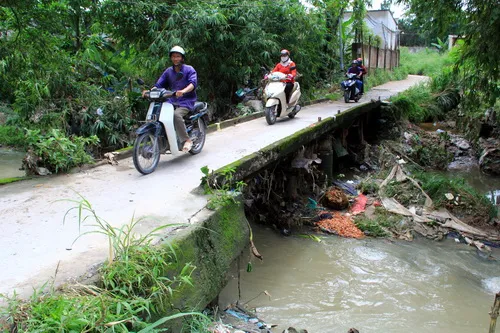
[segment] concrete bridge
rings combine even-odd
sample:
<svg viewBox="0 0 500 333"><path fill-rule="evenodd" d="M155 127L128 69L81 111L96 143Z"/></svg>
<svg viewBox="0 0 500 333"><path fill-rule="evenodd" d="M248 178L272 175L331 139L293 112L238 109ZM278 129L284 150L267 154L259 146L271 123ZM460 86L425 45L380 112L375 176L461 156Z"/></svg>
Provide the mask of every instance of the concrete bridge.
<svg viewBox="0 0 500 333"><path fill-rule="evenodd" d="M211 213L206 210L207 198L192 191L200 185L201 169L205 165L214 170L235 162L239 165L247 163L246 173L254 172L268 164L269 158L263 159L263 152L273 153L276 159L291 152L286 149L273 149L275 143L292 135L304 144L318 136L357 117L375 107L383 100L427 79L423 77L410 75L406 80L390 82L374 88L364 96L360 103L346 104L342 101L331 101L304 107L295 119L284 119L269 127L263 117L209 133L203 153L195 156L187 155L178 158L162 155L157 169L152 175L142 176L134 168L131 158L121 160L117 166L103 165L69 174L29 180L0 186L0 293L10 294L15 290L22 295L27 295L36 287L53 278L57 268L56 285L70 279L90 275L89 270L105 260L107 252L107 241L102 235L86 235L72 245L79 232L78 213L71 210L63 224L65 213L76 204L63 199L80 200L80 196L89 201L98 215L117 228L129 222L133 216L144 218L139 225L138 232L146 232L157 226L169 223L182 223L194 225L206 220ZM85 226L81 232L92 230ZM172 229L171 234L179 232Z"/></svg>

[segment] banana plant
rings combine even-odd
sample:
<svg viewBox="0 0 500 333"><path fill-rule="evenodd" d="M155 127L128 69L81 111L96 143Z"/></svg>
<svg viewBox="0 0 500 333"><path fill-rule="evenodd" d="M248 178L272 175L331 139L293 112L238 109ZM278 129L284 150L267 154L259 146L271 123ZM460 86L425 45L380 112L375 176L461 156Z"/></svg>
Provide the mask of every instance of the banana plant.
<svg viewBox="0 0 500 333"><path fill-rule="evenodd" d="M431 43L432 46L436 47L436 48L440 54L444 53L447 49L447 43L446 41L442 41L438 36L437 39L437 43Z"/></svg>

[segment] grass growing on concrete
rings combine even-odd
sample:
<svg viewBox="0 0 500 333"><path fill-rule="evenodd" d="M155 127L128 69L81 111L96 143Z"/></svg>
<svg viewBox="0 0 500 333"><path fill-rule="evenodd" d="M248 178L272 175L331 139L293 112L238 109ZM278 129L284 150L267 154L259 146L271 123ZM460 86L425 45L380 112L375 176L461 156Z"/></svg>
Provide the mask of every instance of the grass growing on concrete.
<svg viewBox="0 0 500 333"><path fill-rule="evenodd" d="M205 192L209 196L207 208L214 210L221 208L229 204L238 202L237 198L242 192L246 184L242 181L235 181L234 176L237 167L227 166L219 170L215 173L206 166L201 168L202 175L201 184Z"/></svg>
<svg viewBox="0 0 500 333"><path fill-rule="evenodd" d="M158 228L144 236L135 235L134 229L138 221L133 219L123 228L115 228L97 216L89 202L82 198L80 202L75 201L80 223L93 223L97 233L105 234L108 238L113 251L110 258L100 270L101 279L97 286L70 286L57 291L51 286L47 288L43 287L34 292L30 300L23 301L14 296L10 298L3 296L8 301L8 307L0 310L0 318L6 318L0 325L21 332L157 332L156 327L171 319L186 315L202 315L198 313L179 313L173 310L169 301L179 288L191 284L191 275L194 269L190 263L179 264L174 248L166 244L155 245L152 243L157 231L165 227ZM166 313L176 313L152 323L152 322Z"/></svg>
<svg viewBox="0 0 500 333"><path fill-rule="evenodd" d="M11 177L9 178L4 178L0 179L0 185L3 185L19 181L23 180L30 179L29 177Z"/></svg>
<svg viewBox="0 0 500 333"><path fill-rule="evenodd" d="M375 69L367 75L364 81L365 91L367 91L375 87L391 81L403 80L407 78L408 74L404 67L396 67L393 71L381 69Z"/></svg>

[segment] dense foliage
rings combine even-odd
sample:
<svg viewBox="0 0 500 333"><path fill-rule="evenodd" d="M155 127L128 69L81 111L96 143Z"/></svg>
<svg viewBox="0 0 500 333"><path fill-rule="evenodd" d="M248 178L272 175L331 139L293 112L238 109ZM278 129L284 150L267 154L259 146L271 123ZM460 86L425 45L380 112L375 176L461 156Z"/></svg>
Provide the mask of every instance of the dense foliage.
<svg viewBox="0 0 500 333"><path fill-rule="evenodd" d="M435 51L426 49L416 53L410 53L407 48L401 47L401 59L402 65L397 71L411 74L430 76L430 81L412 87L392 98L393 105L407 118L412 122L418 123L421 122L441 120L445 119L449 111L457 107L461 99L459 87L453 68L454 64L461 53L460 49L456 48L449 52L440 54Z"/></svg>
<svg viewBox="0 0 500 333"><path fill-rule="evenodd" d="M125 146L131 142L133 130L145 114L145 106L138 96L143 87L136 83L136 78L144 78L147 86L152 84L169 64L168 51L173 45L180 44L187 49L187 62L197 69L199 76L198 99L209 101L212 109L211 115L218 120L225 118L236 90L248 82L259 83L261 76L260 66L272 67L277 61L280 48L291 49L292 59L298 64L304 99L311 98L319 88L336 85L341 71L340 52L349 60L349 40L356 34L356 38L365 40L371 36L362 22L368 0L310 0L308 4L299 0L222 0L218 1L172 0L117 1L113 0L1 0L0 5L0 102L2 112L8 115L7 125L17 128L16 138L8 142L19 143L23 128L38 129L45 135L54 127L69 138L73 135L84 137L95 135L99 138L99 145L93 149L95 154ZM492 1L466 0L464 7L450 1L399 0L409 6L412 27L434 39L454 31L467 37L457 62L468 102L493 105L499 93L498 33L500 10ZM353 10L352 19L342 24L343 12ZM391 4L389 0L384 2L385 8Z"/></svg>
<svg viewBox="0 0 500 333"><path fill-rule="evenodd" d="M306 97L326 82L331 83L332 76L339 71L338 31L339 19L346 8L353 6L358 19L352 23L359 26L365 9L364 0L341 1L319 0L308 6L298 0L286 1L261 0L183 1L171 0L165 1L61 0L0 1L0 101L10 105L14 112L9 117L9 124L22 128L39 129L44 132L51 128L58 128L67 135L98 136L101 150L111 149L124 146L130 142L130 134L137 123L144 115L144 107L138 98L141 87L135 83L137 78L143 78L150 86L169 64L168 51L173 45L181 45L187 49L187 62L197 68L200 85L198 90L199 98L208 101L213 109L214 119L224 117L235 91L249 80L258 83L261 77L260 66L272 67L277 61L280 48L289 48L302 76L301 83Z"/></svg>
<svg viewBox="0 0 500 333"><path fill-rule="evenodd" d="M464 37L464 44L461 48L461 53L456 62L457 68L466 97L465 102L468 107L473 109L477 105L493 106L500 95L500 60L498 56L500 49L500 7L496 0L468 0L460 1L438 0L433 1L421 0L400 0L397 2L407 4L411 15L422 33L426 33L432 36L445 38L449 32Z"/></svg>

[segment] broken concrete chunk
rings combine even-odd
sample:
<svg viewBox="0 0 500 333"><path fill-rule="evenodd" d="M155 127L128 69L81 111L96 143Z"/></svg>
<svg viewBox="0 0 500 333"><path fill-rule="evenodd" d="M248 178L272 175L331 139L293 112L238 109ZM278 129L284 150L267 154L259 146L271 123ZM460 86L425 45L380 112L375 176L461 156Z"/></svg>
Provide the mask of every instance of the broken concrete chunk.
<svg viewBox="0 0 500 333"><path fill-rule="evenodd" d="M46 168L42 167L36 167L36 174L40 175L41 176L45 176L53 174Z"/></svg>

